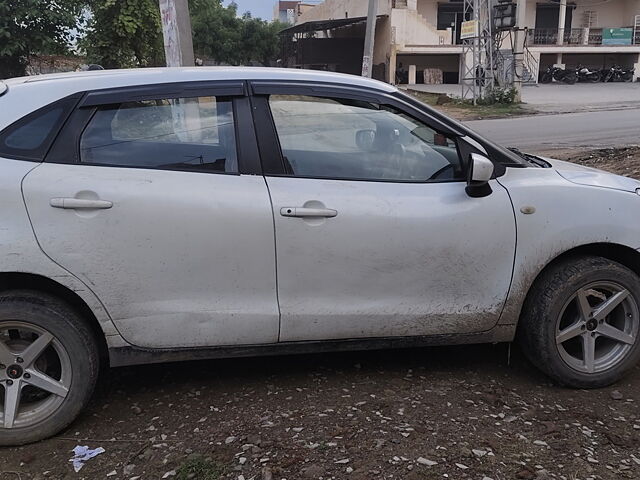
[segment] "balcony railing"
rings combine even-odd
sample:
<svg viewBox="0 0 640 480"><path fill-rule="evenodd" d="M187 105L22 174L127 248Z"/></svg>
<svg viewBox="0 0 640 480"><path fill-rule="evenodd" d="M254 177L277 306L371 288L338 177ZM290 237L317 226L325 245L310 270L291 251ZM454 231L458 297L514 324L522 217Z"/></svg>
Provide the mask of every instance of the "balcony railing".
<svg viewBox="0 0 640 480"><path fill-rule="evenodd" d="M602 45L603 32L603 28L575 28L564 30L563 41L562 45ZM529 46L536 45L556 45L558 38L558 29L536 28L538 29L531 29L527 31L527 43ZM640 30L631 41L635 45L640 45Z"/></svg>

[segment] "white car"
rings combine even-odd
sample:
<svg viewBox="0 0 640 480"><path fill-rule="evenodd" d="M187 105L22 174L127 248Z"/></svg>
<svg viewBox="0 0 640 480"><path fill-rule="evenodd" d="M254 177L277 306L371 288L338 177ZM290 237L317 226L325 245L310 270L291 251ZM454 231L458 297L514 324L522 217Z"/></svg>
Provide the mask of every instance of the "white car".
<svg viewBox="0 0 640 480"><path fill-rule="evenodd" d="M352 76L297 70L237 68L191 68L77 73L13 79L0 84L0 383L3 389L0 418L0 445L18 445L51 436L70 424L90 399L100 367L205 358L438 344L510 342L517 337L533 363L561 384L584 389L614 383L635 365L639 358L640 292L640 181L501 148L386 84Z"/></svg>

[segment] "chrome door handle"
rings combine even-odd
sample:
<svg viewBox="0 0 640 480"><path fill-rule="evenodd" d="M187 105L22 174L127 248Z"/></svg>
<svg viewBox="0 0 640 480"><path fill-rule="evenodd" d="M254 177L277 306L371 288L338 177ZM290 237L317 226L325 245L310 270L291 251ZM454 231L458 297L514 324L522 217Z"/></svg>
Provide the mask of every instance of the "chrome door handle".
<svg viewBox="0 0 640 480"><path fill-rule="evenodd" d="M287 217L314 218L331 218L336 217L338 213L336 210L325 208L317 208L295 207L283 207L280 211L281 215Z"/></svg>
<svg viewBox="0 0 640 480"><path fill-rule="evenodd" d="M109 201L101 200L82 199L74 198L52 198L50 201L50 206L55 208L70 209L112 209L113 203Z"/></svg>

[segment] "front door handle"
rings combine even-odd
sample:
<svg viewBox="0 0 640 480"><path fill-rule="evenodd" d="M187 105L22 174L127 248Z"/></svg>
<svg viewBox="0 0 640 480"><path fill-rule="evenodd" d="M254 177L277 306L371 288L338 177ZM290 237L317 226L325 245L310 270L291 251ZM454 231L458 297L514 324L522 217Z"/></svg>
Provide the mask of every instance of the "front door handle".
<svg viewBox="0 0 640 480"><path fill-rule="evenodd" d="M296 207L283 207L280 211L281 215L287 217L314 218L331 218L336 217L338 213L336 210L325 208L318 208Z"/></svg>
<svg viewBox="0 0 640 480"><path fill-rule="evenodd" d="M104 200L87 199L71 198L52 198L49 205L55 208L70 209L108 209L112 208L113 204L112 202Z"/></svg>

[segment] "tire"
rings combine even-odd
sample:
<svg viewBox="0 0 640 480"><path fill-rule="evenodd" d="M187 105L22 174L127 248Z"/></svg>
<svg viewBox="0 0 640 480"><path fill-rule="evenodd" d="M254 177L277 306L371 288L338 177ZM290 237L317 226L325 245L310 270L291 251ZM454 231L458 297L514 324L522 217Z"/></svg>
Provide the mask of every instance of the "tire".
<svg viewBox="0 0 640 480"><path fill-rule="evenodd" d="M92 331L74 309L55 297L35 291L20 290L0 292L0 361L14 361L0 370L0 394L5 400L0 407L0 446L13 446L26 444L50 437L68 426L86 406L93 392L98 377L99 367L98 347ZM20 392L17 414L7 418L7 404L12 405L7 400L8 388L18 388L22 384L22 390L11 390ZM33 385L39 382L49 390L38 389ZM28 347L33 345L33 349L29 352Z"/></svg>
<svg viewBox="0 0 640 480"><path fill-rule="evenodd" d="M622 75L622 81L626 83L632 82L633 78L633 73L629 72L627 72Z"/></svg>
<svg viewBox="0 0 640 480"><path fill-rule="evenodd" d="M549 267L534 284L526 300L518 329L517 338L525 354L534 365L561 385L576 388L599 388L615 383L631 370L640 358L640 307L640 278L632 271L617 262L600 257L574 257ZM614 301L613 297L622 298L625 291L629 294L606 316L606 320L592 319L585 323L580 312L585 310L596 312L601 302ZM619 322L630 322L629 334L624 337L625 342L618 342L609 338L613 324L626 331L628 324ZM594 345L592 357L584 355L586 345ZM587 302L581 307L579 292L583 292ZM607 288L619 292L608 297L604 293ZM600 330L608 335L600 335ZM599 351L594 348L599 345Z"/></svg>
<svg viewBox="0 0 640 480"><path fill-rule="evenodd" d="M540 83L546 84L551 83L553 78L552 79L552 75L548 73L544 73L546 74L543 74L540 81L542 82Z"/></svg>
<svg viewBox="0 0 640 480"><path fill-rule="evenodd" d="M569 73L565 75L564 75L562 79L563 82L567 84L572 85L576 83L577 81L577 76L573 73Z"/></svg>
<svg viewBox="0 0 640 480"><path fill-rule="evenodd" d="M587 77L587 80L592 83L597 83L601 81L601 77L600 73L596 72L592 72L594 73L590 73Z"/></svg>

